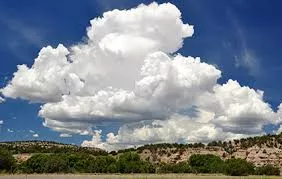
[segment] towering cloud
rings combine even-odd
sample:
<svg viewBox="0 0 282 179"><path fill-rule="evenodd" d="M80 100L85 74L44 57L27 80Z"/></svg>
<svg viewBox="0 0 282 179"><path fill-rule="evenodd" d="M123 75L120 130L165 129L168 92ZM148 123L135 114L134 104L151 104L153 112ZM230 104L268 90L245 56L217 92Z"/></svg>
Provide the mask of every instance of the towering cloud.
<svg viewBox="0 0 282 179"><path fill-rule="evenodd" d="M93 135L93 141L83 141L83 145L99 147L110 150L134 146L147 143L164 142L207 142L212 140L237 138L264 133L263 127L268 124L281 122L279 118L280 114L273 111L268 103L264 102L262 91L243 86L231 79L224 84L217 84L217 80L221 77L221 71L214 66L203 62L199 58L187 57L175 53L182 47L184 38L190 37L194 34L193 26L182 22L180 11L171 3L161 4L153 3L149 5L140 5L136 8L128 10L115 10L104 13L102 17L91 20L91 26L87 28L87 41L66 49L61 43L56 49L49 46L42 49L32 66L20 65L12 80L1 91L5 97L19 98L43 104L38 114L44 119L44 126L62 133L61 137L66 137L73 133L84 135ZM105 140L102 139L103 132L98 127L103 125L110 129L114 126L120 125L119 130L108 133Z"/></svg>

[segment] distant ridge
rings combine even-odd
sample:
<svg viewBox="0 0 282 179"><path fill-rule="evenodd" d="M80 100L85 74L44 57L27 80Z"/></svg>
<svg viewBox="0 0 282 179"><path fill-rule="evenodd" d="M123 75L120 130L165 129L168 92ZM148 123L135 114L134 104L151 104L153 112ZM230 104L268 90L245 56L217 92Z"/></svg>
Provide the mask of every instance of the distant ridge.
<svg viewBox="0 0 282 179"><path fill-rule="evenodd" d="M269 164L276 166L282 169L282 133L279 134L267 135L238 139L230 141L213 141L207 144L198 143L190 144L167 143L149 144L136 148L132 148L109 152L109 153L99 148L83 147L76 145L61 143L60 142L35 140L25 141L12 141L0 142L0 147L8 150L14 154L18 154L27 153L31 154L36 153L71 153L76 152L94 155L113 155L130 151L138 153L143 160L149 161L152 163L177 163L187 161L192 154L212 154L218 156L224 160L232 158L241 158L253 163L257 166L262 166Z"/></svg>
<svg viewBox="0 0 282 179"><path fill-rule="evenodd" d="M25 141L4 141L0 142L0 148L8 149L11 153L15 154L26 153L60 153L77 152L101 155L105 155L108 153L107 152L101 149L92 147L84 147L76 145L50 141L32 140L29 140Z"/></svg>
<svg viewBox="0 0 282 179"><path fill-rule="evenodd" d="M17 141L0 141L0 144L10 144L15 143L13 144L18 143L43 143L41 142L47 143L61 145L69 145L78 146L76 145L67 143L63 143L54 141L50 141L46 140L47 141L41 140L25 140L21 141L19 140Z"/></svg>

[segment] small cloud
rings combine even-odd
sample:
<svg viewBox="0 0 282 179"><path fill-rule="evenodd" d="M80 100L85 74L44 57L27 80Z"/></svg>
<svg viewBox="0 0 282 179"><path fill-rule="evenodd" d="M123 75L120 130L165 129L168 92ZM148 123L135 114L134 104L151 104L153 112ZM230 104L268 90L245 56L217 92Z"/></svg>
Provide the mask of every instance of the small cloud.
<svg viewBox="0 0 282 179"><path fill-rule="evenodd" d="M276 132L274 130L274 133L278 134L277 135L281 133L282 133L282 125L280 125Z"/></svg>
<svg viewBox="0 0 282 179"><path fill-rule="evenodd" d="M0 103L6 102L5 101L5 99L0 96Z"/></svg>
<svg viewBox="0 0 282 179"><path fill-rule="evenodd" d="M28 131L31 133L35 133L35 131L31 130Z"/></svg>
<svg viewBox="0 0 282 179"><path fill-rule="evenodd" d="M8 128L7 130L9 133L13 133L14 131Z"/></svg>
<svg viewBox="0 0 282 179"><path fill-rule="evenodd" d="M38 138L40 136L37 134L33 134L33 137Z"/></svg>
<svg viewBox="0 0 282 179"><path fill-rule="evenodd" d="M246 48L244 48L241 56L236 56L234 57L235 61L235 67L237 68L244 67L248 69L251 76L259 76L261 72L261 68L259 59L248 49Z"/></svg>
<svg viewBox="0 0 282 179"><path fill-rule="evenodd" d="M69 134L64 133L60 134L60 137L64 138L68 137L72 137L72 135L70 134Z"/></svg>
<svg viewBox="0 0 282 179"><path fill-rule="evenodd" d="M0 120L0 125L4 124L4 121L2 120Z"/></svg>
<svg viewBox="0 0 282 179"><path fill-rule="evenodd" d="M235 63L235 67L238 68L244 68L248 70L249 75L256 77L260 76L263 72L263 70L261 66L261 60L257 55L255 52L253 43L252 45L248 44L248 40L247 35L245 35L244 27L240 25L240 24L236 17L232 12L228 11L228 16L230 20L233 25L236 39L237 39L240 46L239 51L236 51L234 57ZM223 44L224 48L228 49L232 49L232 45L229 41L224 41Z"/></svg>

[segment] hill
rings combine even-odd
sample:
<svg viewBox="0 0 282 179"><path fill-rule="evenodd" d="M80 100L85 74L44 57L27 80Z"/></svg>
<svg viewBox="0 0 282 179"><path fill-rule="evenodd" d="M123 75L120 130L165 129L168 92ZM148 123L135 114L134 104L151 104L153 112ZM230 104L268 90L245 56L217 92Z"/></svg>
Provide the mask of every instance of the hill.
<svg viewBox="0 0 282 179"><path fill-rule="evenodd" d="M12 154L33 153L77 153L75 152L81 153L85 153L99 155L107 155L107 152L103 150L97 148L87 147L83 147L75 145L70 144L66 144L50 141L45 141L33 140L31 141L16 141L4 142L0 142L0 148L3 149L9 150Z"/></svg>
<svg viewBox="0 0 282 179"><path fill-rule="evenodd" d="M180 163L188 160L191 155L196 154L212 154L218 156L222 159L225 160L233 158L240 158L252 163L256 166L263 166L269 164L273 165L282 169L282 133L275 135L266 135L257 137L253 137L225 142L219 141L214 141L207 144L198 143L190 144L170 144L166 143L158 144L150 144L142 146L141 147L109 152L97 148L83 147L75 145L44 141L26 141L4 142L0 142L0 148L8 150L20 161L28 159L31 155L27 154L42 153L81 153L95 155L111 155L113 156L130 151L138 153L141 159L148 161L153 164L167 163L168 164Z"/></svg>
<svg viewBox="0 0 282 179"><path fill-rule="evenodd" d="M219 141L215 141L211 142L206 145L200 143L190 144L157 144L145 145L136 149L131 149L132 151L136 150L140 155L142 159L147 160L153 163L178 163L187 160L191 155L196 154L212 154L218 156L224 160L232 158L240 158L252 163L256 166L263 166L269 164L273 165L282 169L282 133L276 135L266 135L258 137L253 137L225 142Z"/></svg>

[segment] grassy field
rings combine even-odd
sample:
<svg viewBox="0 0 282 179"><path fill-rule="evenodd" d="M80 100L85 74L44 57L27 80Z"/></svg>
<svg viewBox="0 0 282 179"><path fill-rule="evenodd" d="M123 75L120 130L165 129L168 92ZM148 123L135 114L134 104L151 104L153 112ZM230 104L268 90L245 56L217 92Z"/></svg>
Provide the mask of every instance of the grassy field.
<svg viewBox="0 0 282 179"><path fill-rule="evenodd" d="M155 174L151 174L145 175L147 174L142 174L114 175L76 175L71 175L67 174L63 175L52 175L47 174L45 175L0 175L0 179L281 179L282 177L276 176L278 177L268 176L255 176L237 177L218 175L198 175L178 174L170 174L162 175L164 174L159 175Z"/></svg>

